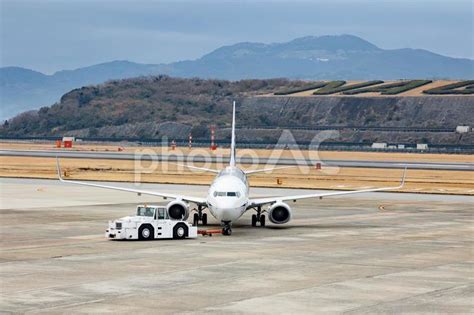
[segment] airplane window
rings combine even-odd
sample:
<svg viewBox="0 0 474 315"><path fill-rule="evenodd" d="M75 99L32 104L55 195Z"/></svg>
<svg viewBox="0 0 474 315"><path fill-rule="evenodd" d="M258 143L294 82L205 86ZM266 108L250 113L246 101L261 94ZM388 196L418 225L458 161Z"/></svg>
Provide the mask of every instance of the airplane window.
<svg viewBox="0 0 474 315"><path fill-rule="evenodd" d="M240 197L240 193L238 192L219 192L217 191L213 193L214 197Z"/></svg>

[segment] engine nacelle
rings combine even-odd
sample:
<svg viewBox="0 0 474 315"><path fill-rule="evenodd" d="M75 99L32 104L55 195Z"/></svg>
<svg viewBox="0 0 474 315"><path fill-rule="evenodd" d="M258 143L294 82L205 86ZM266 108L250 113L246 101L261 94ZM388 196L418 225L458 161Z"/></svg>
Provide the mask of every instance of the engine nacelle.
<svg viewBox="0 0 474 315"><path fill-rule="evenodd" d="M281 202L280 203L276 203L271 206L268 211L268 216L270 221L275 224L283 224L288 222L291 220L292 214L290 206L285 203Z"/></svg>
<svg viewBox="0 0 474 315"><path fill-rule="evenodd" d="M180 200L175 200L167 204L167 211L170 218L174 220L187 220L189 216L189 205L184 202Z"/></svg>

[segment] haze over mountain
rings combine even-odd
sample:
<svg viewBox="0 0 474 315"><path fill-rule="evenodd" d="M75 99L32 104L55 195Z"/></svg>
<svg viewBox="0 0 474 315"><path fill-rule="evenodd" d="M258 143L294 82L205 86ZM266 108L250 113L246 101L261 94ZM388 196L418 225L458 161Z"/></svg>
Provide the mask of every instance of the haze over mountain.
<svg viewBox="0 0 474 315"><path fill-rule="evenodd" d="M34 109L57 102L63 94L75 88L104 82L108 80L162 74L180 77L193 77L227 79L234 80L252 78L270 78L283 77L292 79L323 80L341 79L348 80L363 80L378 79L387 80L411 78L416 79L435 78L458 79L470 79L474 77L474 60L447 57L424 50L416 49L400 49L388 50L382 49L358 37L350 35L337 36L303 37L288 42L268 44L258 43L240 43L219 48L196 60L175 62L168 64L140 64L127 61L115 61L72 70L66 70L47 75L32 70L16 67L8 67L0 68L0 86L2 109L0 118L5 119L27 110Z"/></svg>

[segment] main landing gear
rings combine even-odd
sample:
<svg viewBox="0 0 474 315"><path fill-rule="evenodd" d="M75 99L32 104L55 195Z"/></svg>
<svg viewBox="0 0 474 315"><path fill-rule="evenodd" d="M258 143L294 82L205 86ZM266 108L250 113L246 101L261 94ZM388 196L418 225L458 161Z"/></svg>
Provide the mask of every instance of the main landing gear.
<svg viewBox="0 0 474 315"><path fill-rule="evenodd" d="M203 213L203 208L202 206L198 206L197 213L194 213L193 220L193 225L196 226L201 222L203 226L207 225L207 213Z"/></svg>
<svg viewBox="0 0 474 315"><path fill-rule="evenodd" d="M222 230L222 234L225 235L230 236L232 234L232 230L230 224L230 222L223 222L224 224L224 226Z"/></svg>
<svg viewBox="0 0 474 315"><path fill-rule="evenodd" d="M262 212L262 211L261 207L258 207L256 211L257 211L257 214L253 214L252 217L252 226L255 227L257 226L257 223L259 223L261 227L265 227L265 215L261 214Z"/></svg>

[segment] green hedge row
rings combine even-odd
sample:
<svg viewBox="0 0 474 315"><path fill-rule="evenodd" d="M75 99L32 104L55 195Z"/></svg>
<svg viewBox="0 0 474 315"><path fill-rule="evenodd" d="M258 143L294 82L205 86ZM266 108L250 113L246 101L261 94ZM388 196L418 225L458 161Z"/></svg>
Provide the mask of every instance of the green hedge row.
<svg viewBox="0 0 474 315"><path fill-rule="evenodd" d="M325 91L329 91L340 87L346 84L346 81L339 80L341 81L334 81L326 82L326 84L322 87L313 93L313 94L318 95L320 91L323 91L323 94ZM332 94L332 92L330 93L326 93L328 94Z"/></svg>
<svg viewBox="0 0 474 315"><path fill-rule="evenodd" d="M352 90L344 92L343 94L348 95L353 95L363 93L375 92L379 92L383 95L394 95L402 93L433 82L430 80L412 80L410 81L403 81L392 83L387 84L379 86L361 89Z"/></svg>
<svg viewBox="0 0 474 315"><path fill-rule="evenodd" d="M333 81L328 84L322 88L317 90L312 94L317 95L327 95L346 91L361 88L378 84L384 83L384 81L376 80L372 81L369 81L345 86L346 81Z"/></svg>
<svg viewBox="0 0 474 315"><path fill-rule="evenodd" d="M453 95L464 94L474 94L474 80L466 80L468 81L463 81L451 84L446 85L439 87L423 91L423 93L428 94L434 95L439 94L449 94ZM466 87L464 89L458 90L457 89L462 87Z"/></svg>
<svg viewBox="0 0 474 315"><path fill-rule="evenodd" d="M318 83L296 88L294 88L286 90L279 91L274 93L274 95L287 95L302 92L315 89L320 88L326 85L326 83L324 82L318 82Z"/></svg>

